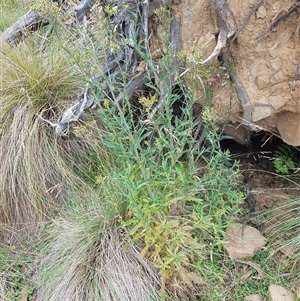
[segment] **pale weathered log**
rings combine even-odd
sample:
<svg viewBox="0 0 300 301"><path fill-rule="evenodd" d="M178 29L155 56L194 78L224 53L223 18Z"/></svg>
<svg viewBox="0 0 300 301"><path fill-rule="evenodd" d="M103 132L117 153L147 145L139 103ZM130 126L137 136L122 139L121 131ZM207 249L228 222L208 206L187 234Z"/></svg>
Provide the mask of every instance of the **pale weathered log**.
<svg viewBox="0 0 300 301"><path fill-rule="evenodd" d="M31 10L29 10L25 15L20 18L10 27L3 32L1 39L5 41L10 45L15 46L29 34L35 31L39 28L43 26L48 24L49 22L43 18L42 17L38 12Z"/></svg>
<svg viewBox="0 0 300 301"><path fill-rule="evenodd" d="M15 46L27 36L33 32L37 31L40 28L44 26L49 24L49 20L43 18L41 14L38 11L30 10L21 17L11 26L4 31L1 36L1 40L6 41L10 46ZM74 8L75 10L78 21L82 21L84 17L89 11L94 3L94 0L84 0ZM54 2L60 3L59 1L53 0L49 1Z"/></svg>

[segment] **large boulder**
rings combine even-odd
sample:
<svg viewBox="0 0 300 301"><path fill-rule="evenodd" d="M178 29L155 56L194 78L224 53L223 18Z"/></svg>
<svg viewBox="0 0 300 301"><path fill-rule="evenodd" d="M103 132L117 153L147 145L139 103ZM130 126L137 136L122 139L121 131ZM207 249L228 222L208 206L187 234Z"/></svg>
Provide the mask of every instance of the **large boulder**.
<svg viewBox="0 0 300 301"><path fill-rule="evenodd" d="M300 57L300 38L299 15L296 8L288 15L284 16L289 10L293 8L296 4L289 0L266 0L250 17L232 45L228 54L235 73L245 89L251 106L251 122L260 130L269 131L281 136L285 142L294 145L300 145L300 90L295 76ZM184 51L190 56L207 58L212 52L216 45L219 30L213 5L214 1L201 0L197 1L192 0L176 1L172 8L174 14L181 18L181 32ZM215 77L211 82L213 93L213 101L221 121L226 117L229 121L237 126L243 119L243 109L234 89L227 88L222 78ZM228 0L228 5L236 18L237 28L241 28L250 11L260 1L254 0ZM230 26L234 30L234 23L229 10L226 12ZM280 18L279 22L269 30L274 21ZM207 63L216 63L217 56ZM223 52L227 51L228 47L224 47ZM231 44L229 38L227 45ZM204 100L199 98L200 103Z"/></svg>

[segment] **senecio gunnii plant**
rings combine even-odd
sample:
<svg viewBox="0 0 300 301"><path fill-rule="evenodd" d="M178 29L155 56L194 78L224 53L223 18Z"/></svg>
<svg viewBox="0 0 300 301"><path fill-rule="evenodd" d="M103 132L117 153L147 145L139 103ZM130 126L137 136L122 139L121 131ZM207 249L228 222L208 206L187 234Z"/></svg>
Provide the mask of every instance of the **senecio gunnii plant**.
<svg viewBox="0 0 300 301"><path fill-rule="evenodd" d="M58 31L46 38L35 35L13 49L3 44L0 55L1 70L0 155L1 162L0 177L1 226L17 229L16 238L26 235L23 225L32 225L33 233L38 222L44 227L42 233L38 233L39 246L37 259L39 264L34 277L37 301L110 300L117 301L200 300L208 295L215 285L214 279L207 279L207 262L212 262L216 256L222 254L221 243L226 228L238 210L238 204L244 197L238 186L239 167L219 145L220 135L217 128L215 111L208 103L203 108L200 119L206 131L205 143L195 150L193 103L193 91L186 88L182 79L176 77L176 69L172 65L174 54L168 46L158 65L153 62L150 52L140 43L133 42L149 72L148 91L138 97L134 105L125 94L129 74L117 79L106 78L106 84L111 90L103 91L101 83L97 88L98 110L91 114L92 120L83 120L76 124L69 136L64 139L55 136L43 119L55 122L63 111L74 99L86 82L90 71L101 69L99 40L88 38L89 31L78 30L78 36L84 36L84 46L77 53L73 43L63 39L66 29L62 25ZM169 15L163 24L166 29L164 35L167 45L171 17L168 12L159 11L157 17ZM123 94L122 106L114 100L116 94ZM81 63L80 57L89 58L88 62ZM159 103L158 114L151 114ZM205 161L205 168L198 164L199 160ZM179 114L173 114L179 105ZM103 36L103 44L107 43L107 38Z"/></svg>

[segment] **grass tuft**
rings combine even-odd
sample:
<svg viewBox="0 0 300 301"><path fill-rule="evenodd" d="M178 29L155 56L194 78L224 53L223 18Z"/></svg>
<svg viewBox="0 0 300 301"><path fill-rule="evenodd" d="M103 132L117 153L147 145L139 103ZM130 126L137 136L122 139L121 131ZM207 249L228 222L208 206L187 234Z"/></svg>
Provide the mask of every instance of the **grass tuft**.
<svg viewBox="0 0 300 301"><path fill-rule="evenodd" d="M124 232L113 230L105 224L106 216L99 212L87 212L83 211L81 215L76 215L76 219L70 220L65 219L57 220L53 226L48 230L46 252L41 261L41 269L36 280L39 286L37 297L37 301L91 300L100 300L123 301L135 300L140 301L161 300L158 293L160 282L155 272L145 259L141 257L139 251Z"/></svg>
<svg viewBox="0 0 300 301"><path fill-rule="evenodd" d="M12 225L15 231L32 225L32 231L37 222L44 220L45 216L50 209L58 209L64 202L64 192L75 185L79 186L80 179L78 174L74 173L75 166L84 174L85 154L95 148L101 154L102 149L90 139L83 139L64 141L54 136L52 129L37 116L39 115L56 123L64 107L75 99L80 87L84 85L80 76L70 64L58 42L53 41L44 48L46 39L35 37L35 41L29 39L13 49L3 43L1 47L0 60L1 69L0 76L1 83L0 90L1 104L0 121L0 165L0 197L1 203L0 218L4 228ZM98 126L94 125L93 132L98 131ZM25 231L30 233L30 228ZM84 186L82 180L80 185Z"/></svg>

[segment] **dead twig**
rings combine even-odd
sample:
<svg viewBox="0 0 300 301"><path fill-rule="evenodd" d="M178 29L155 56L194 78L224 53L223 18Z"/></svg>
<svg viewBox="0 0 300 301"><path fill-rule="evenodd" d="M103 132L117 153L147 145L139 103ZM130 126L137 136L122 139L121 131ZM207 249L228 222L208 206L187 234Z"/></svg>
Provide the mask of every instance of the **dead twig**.
<svg viewBox="0 0 300 301"><path fill-rule="evenodd" d="M250 18L257 10L262 4L265 1L263 0L259 0L255 6L251 9L245 18L241 26L236 32L232 38L229 46L228 49L227 53L230 53L231 47L232 49L232 45L237 38L248 22Z"/></svg>
<svg viewBox="0 0 300 301"><path fill-rule="evenodd" d="M111 32L119 43L118 49L107 49L101 72L93 77L87 85L85 89L79 96L76 103L72 106L66 109L56 127L56 133L61 136L65 136L69 133L70 123L77 121L84 111L92 107L97 103L95 95L99 95L99 92L107 95L111 95L118 107L121 103L122 97L114 92L113 84L119 80L123 81L124 74L128 74L128 81L129 81L137 66L137 55L136 46L138 42L136 37L138 37L142 26L141 17L139 13L139 7L137 1L127 0L122 2L115 0L111 3L112 7L117 7L115 16L106 16L112 19L110 20ZM126 11L123 7L127 7ZM139 19L135 17L139 15Z"/></svg>
<svg viewBox="0 0 300 301"><path fill-rule="evenodd" d="M290 88L290 94L293 100L299 105L300 105L300 102L294 97L293 92L295 90L295 86L298 79L299 71L300 67L300 63L299 62L296 68L292 83L292 84Z"/></svg>
<svg viewBox="0 0 300 301"><path fill-rule="evenodd" d="M272 31L278 26L279 22L280 22L288 17L295 11L300 8L300 3L297 3L289 9L286 13L281 16L280 16L272 23L267 32L264 33L256 37L255 40L258 40L262 38L268 34Z"/></svg>

